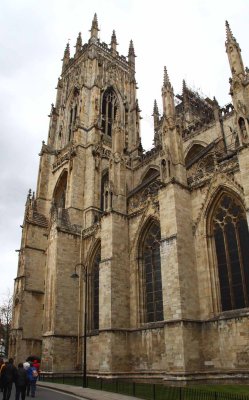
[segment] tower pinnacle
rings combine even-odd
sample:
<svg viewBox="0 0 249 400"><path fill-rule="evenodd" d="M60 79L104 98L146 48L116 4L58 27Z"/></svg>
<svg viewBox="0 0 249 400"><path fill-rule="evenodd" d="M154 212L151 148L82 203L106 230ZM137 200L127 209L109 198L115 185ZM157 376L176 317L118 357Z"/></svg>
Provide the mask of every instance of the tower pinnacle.
<svg viewBox="0 0 249 400"><path fill-rule="evenodd" d="M69 42L68 42L65 49L64 54L62 61L63 61L62 67L62 71L63 71L69 62L70 60L70 49Z"/></svg>
<svg viewBox="0 0 249 400"><path fill-rule="evenodd" d="M130 42L128 56L128 60L130 65L134 67L135 67L135 56L136 58L135 53L132 39Z"/></svg>
<svg viewBox="0 0 249 400"><path fill-rule="evenodd" d="M168 86L171 87L171 85L168 74L166 66L164 66L164 75L163 86L166 87Z"/></svg>
<svg viewBox="0 0 249 400"><path fill-rule="evenodd" d="M81 33L79 32L76 43L75 48L76 48L75 52L75 56L77 56L81 50L82 48L82 42Z"/></svg>
<svg viewBox="0 0 249 400"><path fill-rule="evenodd" d="M241 55L241 50L239 45L232 33L231 29L227 20L225 24L226 28L226 43L225 41L226 50L228 57L231 71L233 76L238 75L236 76L243 75L244 75L244 68L243 61Z"/></svg>
<svg viewBox="0 0 249 400"><path fill-rule="evenodd" d="M236 42L236 40L232 33L230 26L227 20L225 21L226 31L226 36L227 42L230 41Z"/></svg>
<svg viewBox="0 0 249 400"><path fill-rule="evenodd" d="M152 113L153 117L155 115L159 115L159 112L157 102L155 99L154 102L153 115Z"/></svg>
<svg viewBox="0 0 249 400"><path fill-rule="evenodd" d="M175 113L174 96L173 89L171 85L166 67L164 67L164 77L162 91L163 109L163 113L166 117L167 118L171 118L171 119L175 117Z"/></svg>
<svg viewBox="0 0 249 400"><path fill-rule="evenodd" d="M96 41L98 38L98 34L99 30L98 25L97 15L95 12L92 22L91 31L90 29L91 34L90 41Z"/></svg>
<svg viewBox="0 0 249 400"><path fill-rule="evenodd" d="M116 49L118 44L117 42L115 30L114 29L112 34L111 41L111 49L114 54L116 53Z"/></svg>

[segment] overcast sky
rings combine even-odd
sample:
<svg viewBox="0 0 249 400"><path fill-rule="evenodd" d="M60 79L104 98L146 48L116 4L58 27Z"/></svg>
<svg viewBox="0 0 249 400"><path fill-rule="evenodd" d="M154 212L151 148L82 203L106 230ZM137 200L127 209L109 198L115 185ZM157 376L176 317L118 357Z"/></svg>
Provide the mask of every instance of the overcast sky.
<svg viewBox="0 0 249 400"><path fill-rule="evenodd" d="M230 71L225 49L225 20L229 21L233 33L240 45L245 65L249 65L249 47L247 43L249 35L249 0L156 0L152 1L134 0L0 0L0 86L1 156L0 180L1 186L0 201L0 298L8 289L13 290L13 283L17 270L17 254L15 250L20 248L21 228L26 197L29 189L36 190L36 184L39 156L42 140L47 140L50 106L55 100L57 80L61 71L61 61L68 38L72 55L78 33L82 32L83 43L89 40L89 31L94 13L97 13L100 30L100 40L109 44L113 28L116 32L119 53L123 55L128 55L129 40L133 39L136 56L136 77L139 89L137 93L142 117L142 133L143 145L147 149L151 146L153 133L152 112L155 98L161 111L161 92L164 65L166 66L176 95L181 91L183 78L191 88L200 90L203 95L211 98L215 95L221 106L229 102L229 83Z"/></svg>

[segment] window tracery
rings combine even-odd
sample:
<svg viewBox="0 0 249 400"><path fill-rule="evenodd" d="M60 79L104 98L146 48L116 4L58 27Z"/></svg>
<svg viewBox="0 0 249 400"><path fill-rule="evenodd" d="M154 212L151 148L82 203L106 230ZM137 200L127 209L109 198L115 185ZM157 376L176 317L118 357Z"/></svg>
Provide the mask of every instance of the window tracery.
<svg viewBox="0 0 249 400"><path fill-rule="evenodd" d="M219 283L220 289L221 305L222 311L244 308L249 306L249 238L248 227L245 213L240 203L230 195L224 194L217 205L213 214L212 223L213 231L217 260Z"/></svg>
<svg viewBox="0 0 249 400"><path fill-rule="evenodd" d="M112 134L113 124L115 120L116 115L118 106L118 101L117 96L114 90L110 87L104 92L102 102L102 111L101 115L102 125L102 132L111 137L112 137Z"/></svg>
<svg viewBox="0 0 249 400"><path fill-rule="evenodd" d="M156 221L152 221L145 235L143 240L141 252L143 275L143 288L144 322L154 322L163 320L163 306L162 291L161 270L160 247L160 240L161 236L160 231L160 224Z"/></svg>

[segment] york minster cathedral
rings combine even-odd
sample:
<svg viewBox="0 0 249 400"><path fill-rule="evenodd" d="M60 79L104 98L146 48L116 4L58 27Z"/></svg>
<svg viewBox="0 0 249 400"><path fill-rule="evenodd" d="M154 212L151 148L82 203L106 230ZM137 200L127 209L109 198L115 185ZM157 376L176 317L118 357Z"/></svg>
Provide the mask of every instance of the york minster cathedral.
<svg viewBox="0 0 249 400"><path fill-rule="evenodd" d="M42 358L41 370L51 372L82 371L87 360L87 375L93 376L159 380L168 382L249 377L249 166L249 70L243 63L240 47L227 22L225 47L232 77L222 76L230 88L231 104L220 106L215 98L205 98L191 88L183 80L182 93L175 94L166 68L162 69L162 114L155 100L152 118L154 122L154 144L152 150L144 151L141 143L140 124L141 116L136 93L135 64L135 50L131 40L127 57L119 54L114 30L109 45L99 40L98 16L94 15L88 41L84 44L79 33L73 55L68 44L63 55L61 75L58 79L56 101L51 107L47 142L42 142L36 192L29 192L26 201L17 274L15 281L13 318L9 353L18 363L32 353Z"/></svg>

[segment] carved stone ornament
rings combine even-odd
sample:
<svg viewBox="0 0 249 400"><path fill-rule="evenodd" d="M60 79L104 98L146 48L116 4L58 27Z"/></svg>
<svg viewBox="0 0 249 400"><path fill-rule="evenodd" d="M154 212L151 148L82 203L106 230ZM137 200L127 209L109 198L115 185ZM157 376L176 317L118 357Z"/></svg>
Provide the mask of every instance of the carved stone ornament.
<svg viewBox="0 0 249 400"><path fill-rule="evenodd" d="M138 208L143 207L147 204L148 201L154 201L157 197L159 189L162 187L162 183L157 180L152 182L147 186L143 189L136 193L129 199L128 206L129 211L133 211Z"/></svg>
<svg viewBox="0 0 249 400"><path fill-rule="evenodd" d="M76 148L73 144L65 153L61 153L57 158L57 159L53 164L53 171L57 170L60 166L69 161L76 155Z"/></svg>
<svg viewBox="0 0 249 400"><path fill-rule="evenodd" d="M111 151L110 150L103 147L104 146L97 145L93 147L92 154L94 157L98 157L103 158L110 159L111 155Z"/></svg>
<svg viewBox="0 0 249 400"><path fill-rule="evenodd" d="M237 105L238 106L238 110L242 115L246 116L246 108L245 104L243 104L239 99Z"/></svg>

